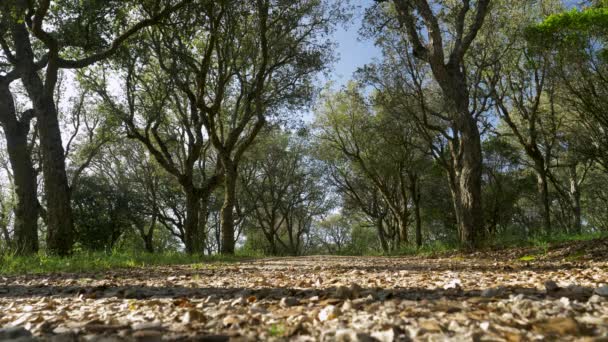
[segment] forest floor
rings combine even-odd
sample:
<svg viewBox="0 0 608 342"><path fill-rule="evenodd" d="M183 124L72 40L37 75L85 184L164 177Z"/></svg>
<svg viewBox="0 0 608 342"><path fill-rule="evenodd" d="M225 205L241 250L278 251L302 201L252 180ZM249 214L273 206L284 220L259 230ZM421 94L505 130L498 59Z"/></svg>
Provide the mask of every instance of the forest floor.
<svg viewBox="0 0 608 342"><path fill-rule="evenodd" d="M336 341L483 340L491 341L556 340L605 341L608 337L608 256L608 239L565 244L546 251L524 248L472 254L445 254L434 257L350 257L322 256L258 259L233 263L214 263L172 266L160 266L77 274L66 273L0 276L0 328L0 340L13 338L22 341L148 341L171 340L225 341L258 340Z"/></svg>

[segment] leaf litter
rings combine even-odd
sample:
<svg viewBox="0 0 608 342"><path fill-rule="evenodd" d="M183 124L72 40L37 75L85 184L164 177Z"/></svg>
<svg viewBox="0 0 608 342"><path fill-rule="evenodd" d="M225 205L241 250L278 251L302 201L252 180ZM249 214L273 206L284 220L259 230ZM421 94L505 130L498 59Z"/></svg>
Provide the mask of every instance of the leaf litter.
<svg viewBox="0 0 608 342"><path fill-rule="evenodd" d="M226 341L283 340L304 341L444 341L528 341L541 340L594 341L608 338L608 265L604 256L569 262L561 255L537 258L530 262L522 262L515 257L496 252L455 257L448 255L433 258L411 257L350 257L320 256L262 259L211 268L194 267L186 265L117 270L103 273L27 275L0 277L0 340L15 339L22 341L151 341L173 340Z"/></svg>

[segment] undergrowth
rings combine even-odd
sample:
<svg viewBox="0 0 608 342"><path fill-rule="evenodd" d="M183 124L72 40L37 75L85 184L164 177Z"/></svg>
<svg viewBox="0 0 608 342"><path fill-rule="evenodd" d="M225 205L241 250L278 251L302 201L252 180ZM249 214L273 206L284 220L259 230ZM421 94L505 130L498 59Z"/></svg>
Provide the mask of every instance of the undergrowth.
<svg viewBox="0 0 608 342"><path fill-rule="evenodd" d="M49 256L42 253L31 256L19 256L11 254L0 255L0 274L18 274L55 273L63 272L70 273L103 271L113 269L124 269L151 266L176 265L190 265L194 268L204 268L208 264L231 263L252 257L243 255L229 256L218 255L214 256L188 255L183 253L167 253L161 254L116 252L112 253L94 252L83 252L76 253L69 257L63 257Z"/></svg>

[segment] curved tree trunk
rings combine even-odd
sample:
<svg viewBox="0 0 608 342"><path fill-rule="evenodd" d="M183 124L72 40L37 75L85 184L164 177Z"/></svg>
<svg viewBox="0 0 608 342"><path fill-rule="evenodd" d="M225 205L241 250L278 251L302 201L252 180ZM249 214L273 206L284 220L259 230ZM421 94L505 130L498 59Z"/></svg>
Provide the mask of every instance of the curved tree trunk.
<svg viewBox="0 0 608 342"><path fill-rule="evenodd" d="M21 121L17 119L12 95L8 84L2 83L0 87L0 123L4 130L8 153L14 178L15 191L17 202L15 207L14 238L14 247L16 252L21 255L35 254L39 249L38 237L38 225L39 209L37 197L37 177L34 169L28 144L28 137L30 121L29 113L24 113Z"/></svg>

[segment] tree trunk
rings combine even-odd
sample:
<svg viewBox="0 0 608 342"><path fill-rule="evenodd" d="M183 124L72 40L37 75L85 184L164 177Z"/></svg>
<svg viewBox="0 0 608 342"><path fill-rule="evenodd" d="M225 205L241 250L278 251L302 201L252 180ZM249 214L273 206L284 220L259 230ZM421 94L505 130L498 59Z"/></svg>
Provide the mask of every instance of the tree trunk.
<svg viewBox="0 0 608 342"><path fill-rule="evenodd" d="M462 211L460 218L461 243L468 249L474 249L478 247L483 237L483 227L482 194L482 156L480 136L476 121L469 115L468 110L463 114L463 123L460 128L461 130L460 142L461 166L459 172L459 179L460 201Z"/></svg>
<svg viewBox="0 0 608 342"><path fill-rule="evenodd" d="M0 87L0 123L4 130L8 153L14 178L15 191L17 202L15 207L14 238L14 245L16 253L22 255L35 254L38 250L38 224L39 210L37 196L37 177L34 169L28 144L28 138L30 119L22 116L21 121L17 119L12 95L8 84L2 83Z"/></svg>
<svg viewBox="0 0 608 342"><path fill-rule="evenodd" d="M570 191L569 193L573 211L574 219L573 229L576 234L582 234L582 218L581 197L580 186L577 172L575 164L570 167Z"/></svg>
<svg viewBox="0 0 608 342"><path fill-rule="evenodd" d="M147 252L151 254L155 252L154 248L153 239L155 227L156 227L157 219L156 209L154 209L155 211L152 218L152 221L147 232L145 231L145 227L142 227L142 236L144 243L144 247Z"/></svg>
<svg viewBox="0 0 608 342"><path fill-rule="evenodd" d="M70 192L65 165L65 153L63 148L60 128L58 120L58 115L53 96L57 79L57 56L50 56L46 68L46 83L43 82L34 63L35 58L30 43L30 35L23 22L11 26L18 64L17 68L20 73L20 77L29 97L32 101L37 122L40 139L40 147L42 154L42 169L43 173L45 198L47 203L46 212L47 234L47 251L51 254L63 256L70 254L74 240L74 229L72 212L70 200Z"/></svg>
<svg viewBox="0 0 608 342"><path fill-rule="evenodd" d="M201 196L196 193L194 189L185 189L186 195L186 218L184 227L186 252L189 254L204 253L204 248L203 235L200 229L199 220Z"/></svg>
<svg viewBox="0 0 608 342"><path fill-rule="evenodd" d="M545 168L545 164L543 160L535 160L535 170L537 174L537 182L539 197L541 208L541 214L543 222L543 229L545 234L550 235L552 231L551 217L550 204L549 192L548 187L548 179L547 174Z"/></svg>
<svg viewBox="0 0 608 342"><path fill-rule="evenodd" d="M422 227L420 208L420 204L421 196L419 186L419 177L413 174L409 174L410 184L410 190L412 201L414 206L415 226L415 233L416 247L419 248L422 246Z"/></svg>
<svg viewBox="0 0 608 342"><path fill-rule="evenodd" d="M455 137L450 143L452 164L454 173L449 175L454 183L452 193L457 196L453 199L460 232L460 241L464 248L471 250L478 247L483 237L483 230L484 224L482 206L482 158L481 139L476 119L469 110L469 96L466 76L459 65L448 65L445 69L434 66L433 71L446 99L446 104L452 108L451 116Z"/></svg>
<svg viewBox="0 0 608 342"><path fill-rule="evenodd" d="M224 181L224 201L221 210L221 229L222 239L221 253L224 254L233 255L235 250L234 210L236 202L236 192L237 172L236 167L234 167L229 163L224 163L224 170L225 174Z"/></svg>
<svg viewBox="0 0 608 342"><path fill-rule="evenodd" d="M200 202L199 226L199 230L201 234L203 247L203 254L205 249L206 250L208 243L207 228L206 230L208 220L209 204L210 193L202 194Z"/></svg>
<svg viewBox="0 0 608 342"><path fill-rule="evenodd" d="M384 253L389 253L390 249L384 233L383 219L382 218L378 218L376 222L376 226L378 234L379 239Z"/></svg>
<svg viewBox="0 0 608 342"><path fill-rule="evenodd" d="M42 153L43 176L45 189L45 196L47 204L47 249L50 254L65 256L70 254L74 241L74 229L69 187L65 164L65 153L63 147L57 113L53 99L44 97L38 104L35 109L40 137L40 146Z"/></svg>

